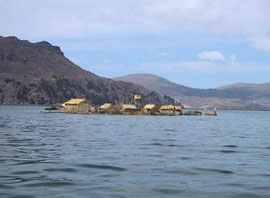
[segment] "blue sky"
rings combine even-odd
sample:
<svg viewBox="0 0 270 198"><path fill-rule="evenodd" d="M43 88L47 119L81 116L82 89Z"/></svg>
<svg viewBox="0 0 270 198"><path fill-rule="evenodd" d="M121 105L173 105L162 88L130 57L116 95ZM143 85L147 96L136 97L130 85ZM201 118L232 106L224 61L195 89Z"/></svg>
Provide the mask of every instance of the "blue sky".
<svg viewBox="0 0 270 198"><path fill-rule="evenodd" d="M238 82L258 83L269 82L270 70L270 1L266 0L172 0L82 0L75 1L69 0L42 0L38 1L32 0L0 0L0 27L0 35L7 36L12 35L35 42L45 40L61 47L67 57L80 66L85 69L109 78L134 73L151 73L159 75L177 83L199 88L210 88Z"/></svg>

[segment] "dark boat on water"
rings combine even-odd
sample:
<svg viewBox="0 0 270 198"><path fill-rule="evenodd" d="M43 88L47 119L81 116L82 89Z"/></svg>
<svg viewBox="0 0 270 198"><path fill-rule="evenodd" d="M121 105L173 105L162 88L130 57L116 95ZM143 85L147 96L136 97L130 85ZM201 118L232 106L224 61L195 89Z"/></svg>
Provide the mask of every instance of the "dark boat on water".
<svg viewBox="0 0 270 198"><path fill-rule="evenodd" d="M53 106L46 108L41 112L48 113L61 113L62 112L60 108L56 106Z"/></svg>

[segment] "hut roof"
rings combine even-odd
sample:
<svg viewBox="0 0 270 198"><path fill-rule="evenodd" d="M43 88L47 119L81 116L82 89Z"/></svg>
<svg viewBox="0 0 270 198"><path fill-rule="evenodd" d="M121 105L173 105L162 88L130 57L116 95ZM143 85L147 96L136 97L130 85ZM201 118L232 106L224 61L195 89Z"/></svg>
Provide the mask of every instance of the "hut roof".
<svg viewBox="0 0 270 198"><path fill-rule="evenodd" d="M137 108L135 105L131 104L123 104L122 107L124 109L131 109L136 110Z"/></svg>
<svg viewBox="0 0 270 198"><path fill-rule="evenodd" d="M114 106L110 103L107 103L103 104L101 107L100 105L100 109L109 109L113 107Z"/></svg>
<svg viewBox="0 0 270 198"><path fill-rule="evenodd" d="M156 108L156 105L154 104L146 104L144 107L144 109L152 109Z"/></svg>
<svg viewBox="0 0 270 198"><path fill-rule="evenodd" d="M142 98L142 96L137 94L135 95L134 96L134 100L141 100Z"/></svg>
<svg viewBox="0 0 270 198"><path fill-rule="evenodd" d="M172 105L162 105L160 108L160 110L173 110L176 108Z"/></svg>
<svg viewBox="0 0 270 198"><path fill-rule="evenodd" d="M175 106L175 110L181 110L183 108L180 106Z"/></svg>
<svg viewBox="0 0 270 198"><path fill-rule="evenodd" d="M183 106L182 104L183 108L187 109L192 107L189 105L183 104Z"/></svg>
<svg viewBox="0 0 270 198"><path fill-rule="evenodd" d="M62 106L69 105L77 105L83 103L89 103L89 101L85 99L72 99L68 101L63 104L62 105Z"/></svg>

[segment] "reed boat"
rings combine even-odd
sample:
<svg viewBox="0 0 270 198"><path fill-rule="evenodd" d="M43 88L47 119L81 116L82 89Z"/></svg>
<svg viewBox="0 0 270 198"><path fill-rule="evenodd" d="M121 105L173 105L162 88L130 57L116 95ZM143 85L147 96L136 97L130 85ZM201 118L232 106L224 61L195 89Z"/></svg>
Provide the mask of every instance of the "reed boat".
<svg viewBox="0 0 270 198"><path fill-rule="evenodd" d="M202 112L198 111L189 111L185 112L181 115L194 116L201 116L202 114Z"/></svg>
<svg viewBox="0 0 270 198"><path fill-rule="evenodd" d="M46 108L41 112L45 113L60 113L63 111L61 109L55 106L51 106L53 107Z"/></svg>
<svg viewBox="0 0 270 198"><path fill-rule="evenodd" d="M207 116L217 116L216 108L212 111L206 109L204 110L204 114Z"/></svg>

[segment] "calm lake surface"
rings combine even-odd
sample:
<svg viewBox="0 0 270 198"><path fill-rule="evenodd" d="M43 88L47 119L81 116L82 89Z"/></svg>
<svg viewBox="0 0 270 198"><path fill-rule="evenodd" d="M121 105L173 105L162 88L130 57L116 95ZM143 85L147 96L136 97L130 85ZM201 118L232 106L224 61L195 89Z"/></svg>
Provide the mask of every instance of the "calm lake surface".
<svg viewBox="0 0 270 198"><path fill-rule="evenodd" d="M170 197L201 198L270 198L270 112L220 111L218 117L192 116L181 117L141 116L125 116L54 114L41 113L42 107L28 107L0 106L0 198L27 198L38 197L47 198L58 197L62 198L97 197L139 197L143 198Z"/></svg>

